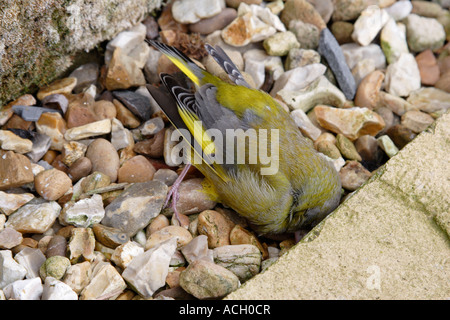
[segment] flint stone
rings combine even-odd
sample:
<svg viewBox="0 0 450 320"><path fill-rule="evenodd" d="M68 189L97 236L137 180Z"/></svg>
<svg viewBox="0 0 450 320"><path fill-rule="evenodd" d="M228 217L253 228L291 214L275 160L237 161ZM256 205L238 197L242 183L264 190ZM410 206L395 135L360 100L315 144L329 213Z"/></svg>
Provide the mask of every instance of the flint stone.
<svg viewBox="0 0 450 320"><path fill-rule="evenodd" d="M172 256L175 252L177 246L177 242L176 238L170 238L159 245L150 249L134 258L123 272L122 277L141 295L146 298L151 297L155 291L164 286L169 269L169 264Z"/></svg>
<svg viewBox="0 0 450 320"><path fill-rule="evenodd" d="M36 249L25 247L20 252L15 255L14 259L27 270L26 278L31 279L39 276L39 270L41 266L46 260L46 258L40 249Z"/></svg>
<svg viewBox="0 0 450 320"><path fill-rule="evenodd" d="M113 91L113 96L122 102L132 113L140 118L145 121L149 120L152 114L152 107L149 99L141 94L132 91L124 90L122 91Z"/></svg>
<svg viewBox="0 0 450 320"><path fill-rule="evenodd" d="M32 106L15 105L11 109L23 119L27 121L38 121L42 113L48 112L52 112L61 113L59 110L55 110L55 109Z"/></svg>
<svg viewBox="0 0 450 320"><path fill-rule="evenodd" d="M352 100L354 98L356 91L356 85L355 80L348 66L345 62L345 58L341 48L333 35L329 29L326 28L321 31L320 35L319 46L318 51L327 61L331 70L332 70L338 84L340 88L348 100Z"/></svg>
<svg viewBox="0 0 450 320"><path fill-rule="evenodd" d="M9 250L0 250L0 289L2 289L9 284L19 280L23 279L27 273L27 269L15 261L12 256L12 252Z"/></svg>
<svg viewBox="0 0 450 320"><path fill-rule="evenodd" d="M128 234L130 237L135 235L140 230L147 226L151 220L159 214L162 208L167 193L168 187L163 183L159 181L150 181L141 183L135 183L123 192L105 208L105 216L102 221L102 224L119 229Z"/></svg>

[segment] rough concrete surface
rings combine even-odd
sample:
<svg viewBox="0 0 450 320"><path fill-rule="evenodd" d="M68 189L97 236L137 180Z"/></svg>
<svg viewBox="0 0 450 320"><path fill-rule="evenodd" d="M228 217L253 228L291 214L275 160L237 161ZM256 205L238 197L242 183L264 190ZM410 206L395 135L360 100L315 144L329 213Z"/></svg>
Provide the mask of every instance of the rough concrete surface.
<svg viewBox="0 0 450 320"><path fill-rule="evenodd" d="M311 232L297 245L264 272L245 283L236 291L228 295L225 299L450 299L450 231L450 113L447 113L386 163L364 186L355 192L332 214Z"/></svg>
<svg viewBox="0 0 450 320"><path fill-rule="evenodd" d="M10 0L0 0L0 107L23 93L29 93L61 76L72 64L74 56L81 51L89 51L103 41L111 39L119 32L130 27L143 20L148 13L161 6L162 0Z"/></svg>

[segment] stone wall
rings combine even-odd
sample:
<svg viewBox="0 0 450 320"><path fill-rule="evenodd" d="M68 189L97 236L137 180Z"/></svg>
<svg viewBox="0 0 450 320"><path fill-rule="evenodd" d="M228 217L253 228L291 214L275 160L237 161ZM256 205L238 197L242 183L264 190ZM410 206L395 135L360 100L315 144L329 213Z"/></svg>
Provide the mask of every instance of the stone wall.
<svg viewBox="0 0 450 320"><path fill-rule="evenodd" d="M91 50L103 41L111 39L117 33L143 20L146 15L161 6L162 0L5 0L0 0L0 107L23 93L36 91L38 87L50 82L62 75L72 64L77 53Z"/></svg>

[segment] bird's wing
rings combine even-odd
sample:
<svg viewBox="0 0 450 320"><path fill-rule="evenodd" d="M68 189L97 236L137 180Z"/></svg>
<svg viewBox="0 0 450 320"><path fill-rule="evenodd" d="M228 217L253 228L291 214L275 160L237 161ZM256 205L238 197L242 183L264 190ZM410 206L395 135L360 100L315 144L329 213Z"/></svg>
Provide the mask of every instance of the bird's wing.
<svg viewBox="0 0 450 320"><path fill-rule="evenodd" d="M246 86L244 87L251 88L251 87L246 81L239 70L230 58L221 47L218 46L215 48L208 44L205 44L205 47L208 52L222 68L228 75L231 80L237 85Z"/></svg>

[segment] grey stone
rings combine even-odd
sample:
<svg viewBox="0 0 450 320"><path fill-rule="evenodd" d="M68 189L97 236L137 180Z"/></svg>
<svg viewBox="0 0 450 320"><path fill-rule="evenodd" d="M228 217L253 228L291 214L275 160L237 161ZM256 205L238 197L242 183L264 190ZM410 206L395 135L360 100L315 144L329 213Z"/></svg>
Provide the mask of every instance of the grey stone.
<svg viewBox="0 0 450 320"><path fill-rule="evenodd" d="M99 66L96 62L93 62L82 65L73 71L68 77L73 77L77 78L77 83L73 90L74 93L79 93L81 92L92 84L95 84L99 75Z"/></svg>
<svg viewBox="0 0 450 320"><path fill-rule="evenodd" d="M68 99L62 94L51 94L47 96L41 101L43 107L57 110L61 110L64 114L65 113L68 107L69 103Z"/></svg>
<svg viewBox="0 0 450 320"><path fill-rule="evenodd" d="M46 258L40 249L35 249L28 247L24 247L20 252L15 255L14 259L27 270L26 278L31 279L39 276L39 270L41 266L46 260Z"/></svg>
<svg viewBox="0 0 450 320"><path fill-rule="evenodd" d="M37 163L45 154L49 149L51 145L52 141L51 142L51 137L45 134L38 133L36 132L31 140L33 144L32 149L30 152L26 153L26 156L35 163Z"/></svg>
<svg viewBox="0 0 450 320"><path fill-rule="evenodd" d="M105 208L105 216L102 221L102 224L119 229L128 234L130 237L135 235L140 230L147 226L151 220L159 214L161 210L167 193L168 187L163 183L159 181L151 181L142 183L135 183L123 192Z"/></svg>
<svg viewBox="0 0 450 320"><path fill-rule="evenodd" d="M49 112L56 112L60 113L60 111L55 109L45 108L43 107L29 106L16 105L12 107L13 111L25 120L28 121L38 121L42 113Z"/></svg>
<svg viewBox="0 0 450 320"><path fill-rule="evenodd" d="M329 29L327 27L321 31L319 42L319 46L318 51L327 61L331 70L332 70L335 76L338 85L348 100L352 100L354 98L356 91L356 84L353 76L350 69L346 63L342 50L337 41Z"/></svg>
<svg viewBox="0 0 450 320"><path fill-rule="evenodd" d="M133 114L146 121L149 120L152 114L152 107L148 98L138 93L132 91L124 90L122 91L113 91L113 96L122 102Z"/></svg>

